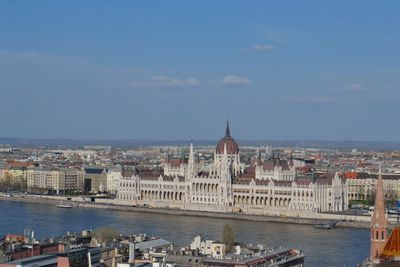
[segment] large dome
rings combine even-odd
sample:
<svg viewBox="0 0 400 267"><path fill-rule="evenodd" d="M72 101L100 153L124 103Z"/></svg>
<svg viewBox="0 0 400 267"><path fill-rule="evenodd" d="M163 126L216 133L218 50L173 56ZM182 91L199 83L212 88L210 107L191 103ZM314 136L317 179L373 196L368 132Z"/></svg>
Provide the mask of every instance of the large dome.
<svg viewBox="0 0 400 267"><path fill-rule="evenodd" d="M227 122L226 133L224 137L218 142L216 149L216 154L224 154L225 145L226 145L227 153L228 154L238 154L239 152L239 147L235 140L230 136L229 122Z"/></svg>

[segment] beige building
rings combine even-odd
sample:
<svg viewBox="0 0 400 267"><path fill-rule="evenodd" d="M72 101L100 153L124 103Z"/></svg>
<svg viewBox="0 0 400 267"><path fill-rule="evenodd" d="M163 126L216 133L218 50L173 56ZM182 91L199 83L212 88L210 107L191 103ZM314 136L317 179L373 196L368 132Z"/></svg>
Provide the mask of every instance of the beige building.
<svg viewBox="0 0 400 267"><path fill-rule="evenodd" d="M28 168L27 173L27 185L28 189L48 189L60 191L58 190L64 190L65 186L65 172L57 170L38 168Z"/></svg>
<svg viewBox="0 0 400 267"><path fill-rule="evenodd" d="M373 200L374 196L376 181L379 175L374 173L356 172L349 172L345 174L345 175L348 186L348 196L350 200ZM384 196L387 200L391 199L394 200L400 197L400 174L382 174L384 192Z"/></svg>
<svg viewBox="0 0 400 267"><path fill-rule="evenodd" d="M65 173L65 190L67 190L79 192L83 192L84 178L84 173L82 170L78 169L74 169L70 168L72 169L62 169L61 171Z"/></svg>

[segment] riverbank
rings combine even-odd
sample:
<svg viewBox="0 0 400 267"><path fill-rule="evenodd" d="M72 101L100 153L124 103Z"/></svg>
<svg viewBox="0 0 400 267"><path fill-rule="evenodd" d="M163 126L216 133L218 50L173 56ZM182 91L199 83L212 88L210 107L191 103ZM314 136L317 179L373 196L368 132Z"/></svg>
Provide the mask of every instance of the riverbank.
<svg viewBox="0 0 400 267"><path fill-rule="evenodd" d="M332 215L330 214L330 219L318 218L307 218L282 216L255 215L239 213L232 213L210 212L175 209L160 208L140 207L121 205L100 203L82 202L73 202L78 205L77 208L91 208L122 211L135 212L155 213L171 215L213 218L242 220L266 222L285 223L295 224L314 225L317 219L318 222L325 221L332 221ZM0 195L0 201L13 201L35 203L54 205L60 204L61 197L60 199L53 198L45 198L41 196L27 196L23 195L19 196L11 196ZM338 220L337 226L340 227L363 228L370 228L370 223L363 218L364 221L351 220ZM62 201L66 201L64 197Z"/></svg>
<svg viewBox="0 0 400 267"><path fill-rule="evenodd" d="M196 235L200 235L209 240L221 240L225 223L231 226L238 242L248 242L254 244L262 243L269 247L276 247L283 246L287 248L298 248L306 253L305 266L355 266L364 259L369 252L370 229L362 229L341 227L331 230L316 229L311 225L307 225L284 223L275 223L233 219L224 219L208 217L184 216L162 214L147 212L127 212L115 210L108 210L93 208L81 208L61 209L52 204L40 204L17 201L0 201L0 236L10 233L22 233L25 228L34 230L36 239L43 239L53 236L60 236L68 232L77 233L83 229L92 230L105 226L110 227L125 235L144 233L150 236L159 236L174 243L178 249L191 243Z"/></svg>

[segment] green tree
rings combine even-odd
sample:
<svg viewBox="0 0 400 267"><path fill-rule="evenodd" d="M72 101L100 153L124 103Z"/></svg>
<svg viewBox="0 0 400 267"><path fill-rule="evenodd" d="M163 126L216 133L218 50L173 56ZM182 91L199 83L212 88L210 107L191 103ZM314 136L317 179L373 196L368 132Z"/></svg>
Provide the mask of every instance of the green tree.
<svg viewBox="0 0 400 267"><path fill-rule="evenodd" d="M234 233L232 228L229 224L225 224L223 229L222 240L226 247L226 252L232 252L234 244Z"/></svg>

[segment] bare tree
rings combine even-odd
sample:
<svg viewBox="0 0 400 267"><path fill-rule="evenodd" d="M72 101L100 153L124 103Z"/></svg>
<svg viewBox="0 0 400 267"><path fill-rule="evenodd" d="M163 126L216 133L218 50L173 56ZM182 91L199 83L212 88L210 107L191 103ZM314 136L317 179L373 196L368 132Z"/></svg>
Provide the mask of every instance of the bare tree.
<svg viewBox="0 0 400 267"><path fill-rule="evenodd" d="M110 227L99 227L93 231L92 237L93 237L100 243L108 241L115 239L119 237L119 233L114 229Z"/></svg>
<svg viewBox="0 0 400 267"><path fill-rule="evenodd" d="M234 233L232 228L229 224L225 224L223 230L222 240L226 247L226 251L228 252L232 252L234 244Z"/></svg>

